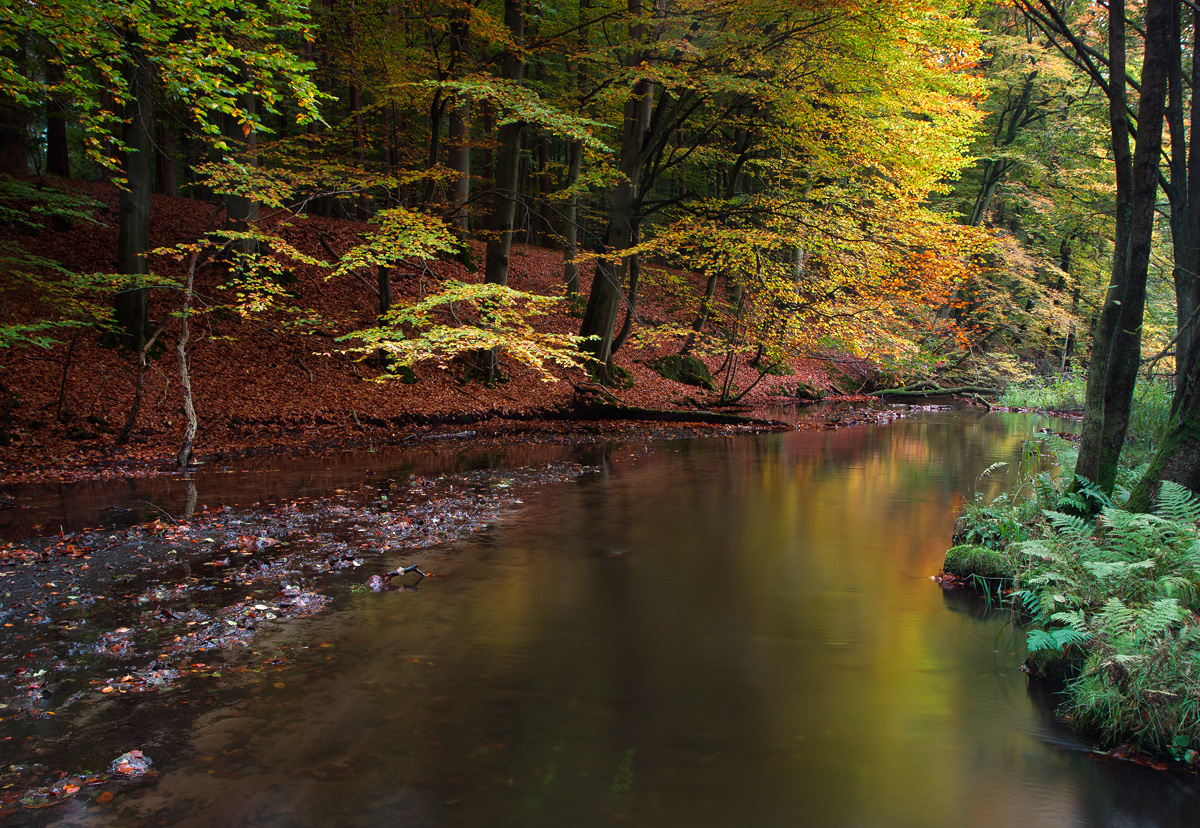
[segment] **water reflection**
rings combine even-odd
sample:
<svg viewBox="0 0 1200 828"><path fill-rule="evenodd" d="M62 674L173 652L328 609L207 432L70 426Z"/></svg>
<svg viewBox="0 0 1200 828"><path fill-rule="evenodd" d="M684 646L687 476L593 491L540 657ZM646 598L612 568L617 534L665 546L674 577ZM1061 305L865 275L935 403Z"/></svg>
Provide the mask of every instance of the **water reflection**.
<svg viewBox="0 0 1200 828"><path fill-rule="evenodd" d="M623 824L646 826L1167 826L1196 825L1196 789L1137 767L1099 764L1078 749L1026 691L1020 639L1001 613L964 606L929 582L947 545L955 509L991 463L1013 459L1032 425L1028 418L953 412L924 415L886 427L666 444L636 462L617 464L531 498L520 518L440 556L437 580L413 594L347 594L335 610L305 628L280 634L311 645L288 668L252 682L196 721L188 745L164 749L161 778L144 797L111 813L61 810L71 821L90 825L149 817L175 825L367 826L577 826Z"/></svg>

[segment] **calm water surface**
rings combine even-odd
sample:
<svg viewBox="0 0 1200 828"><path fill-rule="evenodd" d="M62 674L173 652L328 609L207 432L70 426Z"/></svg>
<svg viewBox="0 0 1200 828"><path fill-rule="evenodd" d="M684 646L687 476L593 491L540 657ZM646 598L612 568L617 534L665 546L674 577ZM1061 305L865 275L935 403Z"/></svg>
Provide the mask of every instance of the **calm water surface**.
<svg viewBox="0 0 1200 828"><path fill-rule="evenodd" d="M310 644L288 665L223 691L218 702L184 720L180 732L146 746L163 775L120 816L80 801L56 808L57 825L125 824L141 817L179 826L680 826L1197 826L1200 797L1183 779L1091 759L1030 695L1020 665L1023 645L1002 614L984 614L965 596L946 595L931 581L949 541L955 509L966 495L1005 482L978 475L993 462L1016 459L1021 441L1038 423L1028 417L943 411L886 426L661 444L639 457L528 496L521 512L481 537L429 553L427 562L442 576L407 594L346 593L320 618L286 625L274 643Z"/></svg>

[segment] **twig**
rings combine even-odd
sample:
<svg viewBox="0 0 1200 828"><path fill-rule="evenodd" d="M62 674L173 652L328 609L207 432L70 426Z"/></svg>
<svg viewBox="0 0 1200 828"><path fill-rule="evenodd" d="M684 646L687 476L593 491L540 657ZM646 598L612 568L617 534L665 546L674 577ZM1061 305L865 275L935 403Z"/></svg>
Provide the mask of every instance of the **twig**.
<svg viewBox="0 0 1200 828"><path fill-rule="evenodd" d="M174 517L157 505L145 500L134 501L154 508L178 526L178 522Z"/></svg>
<svg viewBox="0 0 1200 828"><path fill-rule="evenodd" d="M295 359L299 365L307 374L310 384L314 383L314 376L312 372L304 362L302 358L298 354Z"/></svg>

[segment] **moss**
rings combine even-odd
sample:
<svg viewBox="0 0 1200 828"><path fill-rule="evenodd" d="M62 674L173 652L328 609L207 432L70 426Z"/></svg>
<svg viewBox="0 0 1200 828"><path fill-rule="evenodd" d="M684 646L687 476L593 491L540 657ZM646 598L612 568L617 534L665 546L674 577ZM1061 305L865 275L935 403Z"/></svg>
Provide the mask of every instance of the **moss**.
<svg viewBox="0 0 1200 828"><path fill-rule="evenodd" d="M690 356L674 355L669 355L653 361L650 366L666 379L686 384L704 388L710 391L715 391L715 384L711 373L705 364L698 358Z"/></svg>
<svg viewBox="0 0 1200 828"><path fill-rule="evenodd" d="M799 381L796 387L796 396L799 400L806 401L818 401L824 398L825 392L820 389L810 385L803 381Z"/></svg>
<svg viewBox="0 0 1200 828"><path fill-rule="evenodd" d="M954 546L946 554L943 568L946 573L962 579L977 577L992 580L1012 580L1016 574L1010 560L1003 553L985 547L968 544Z"/></svg>
<svg viewBox="0 0 1200 828"><path fill-rule="evenodd" d="M417 384L418 378L414 371L410 366L404 365L399 365L392 368L392 372L403 384Z"/></svg>

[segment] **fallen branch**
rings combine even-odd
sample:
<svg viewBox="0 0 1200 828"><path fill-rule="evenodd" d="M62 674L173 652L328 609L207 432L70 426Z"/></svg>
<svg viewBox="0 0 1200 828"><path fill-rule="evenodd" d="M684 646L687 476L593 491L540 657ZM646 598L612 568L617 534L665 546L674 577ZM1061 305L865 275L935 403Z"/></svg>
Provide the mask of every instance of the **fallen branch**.
<svg viewBox="0 0 1200 828"><path fill-rule="evenodd" d="M995 395L999 393L998 389L981 386L962 386L947 388L940 387L931 382L921 382L905 387L874 392L873 396L886 397L916 397L970 395Z"/></svg>
<svg viewBox="0 0 1200 828"><path fill-rule="evenodd" d="M707 411L670 411L643 408L592 401L581 401L576 404L575 412L577 417L610 420L637 420L666 422L769 426L783 430L792 428L786 424L775 420L753 418Z"/></svg>

